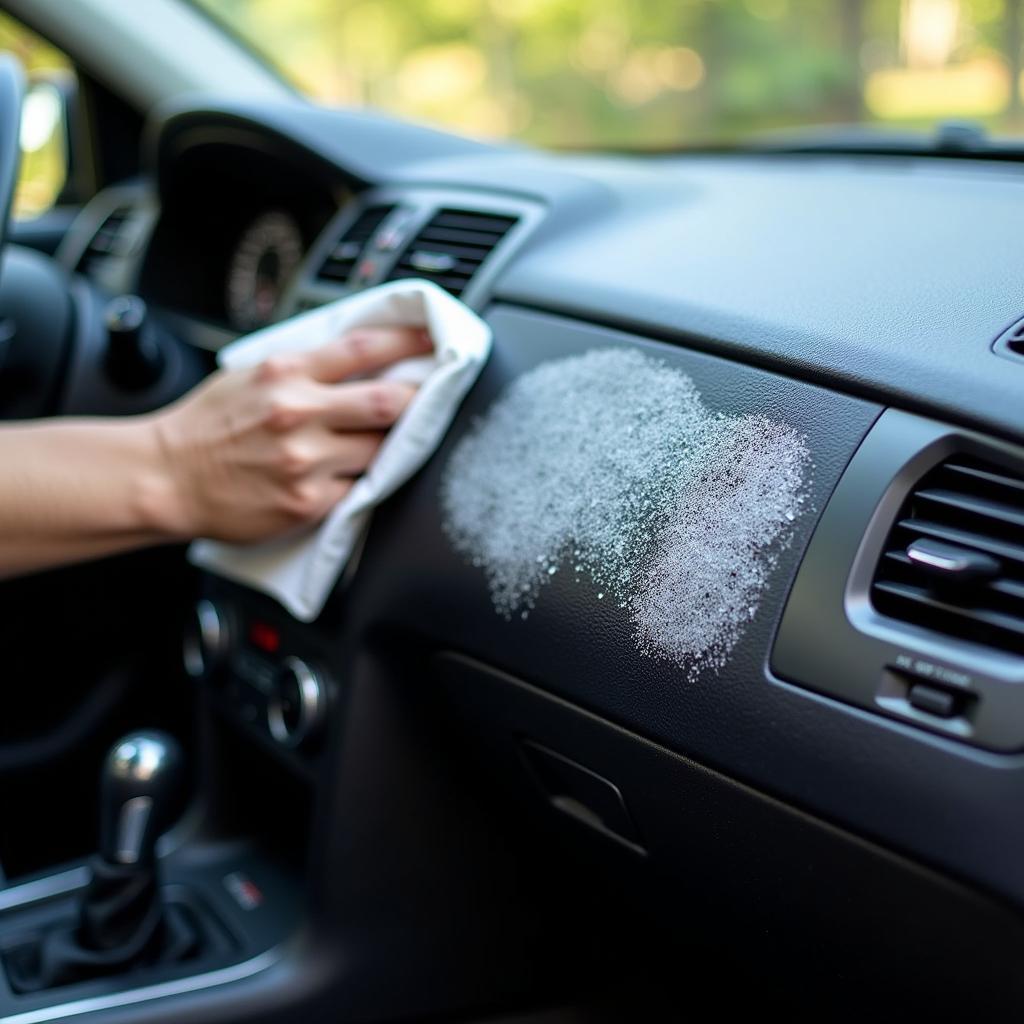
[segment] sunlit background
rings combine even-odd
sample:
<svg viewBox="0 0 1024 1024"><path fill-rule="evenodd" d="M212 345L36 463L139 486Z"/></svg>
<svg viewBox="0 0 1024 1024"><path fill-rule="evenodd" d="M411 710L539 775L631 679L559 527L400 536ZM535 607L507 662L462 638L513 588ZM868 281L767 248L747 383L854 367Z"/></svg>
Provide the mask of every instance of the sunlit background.
<svg viewBox="0 0 1024 1024"><path fill-rule="evenodd" d="M816 125L862 123L922 130L948 119L976 121L997 134L1024 134L1021 34L1024 0L194 0L256 48L301 90L320 102L374 107L484 138L516 138L542 146L660 148L716 141L737 142L754 134ZM27 153L25 183L17 205L22 213L45 208L57 193L60 157L42 147ZM0 48L12 49L35 73L67 70L63 56L0 15Z"/></svg>
<svg viewBox="0 0 1024 1024"><path fill-rule="evenodd" d="M734 140L752 132L826 122L884 121L918 128L941 118L976 119L998 130L1021 130L1021 0L302 0L201 0L202 4L261 47L302 90L325 102L375 106L485 137L515 136L544 146L661 146L708 140Z"/></svg>

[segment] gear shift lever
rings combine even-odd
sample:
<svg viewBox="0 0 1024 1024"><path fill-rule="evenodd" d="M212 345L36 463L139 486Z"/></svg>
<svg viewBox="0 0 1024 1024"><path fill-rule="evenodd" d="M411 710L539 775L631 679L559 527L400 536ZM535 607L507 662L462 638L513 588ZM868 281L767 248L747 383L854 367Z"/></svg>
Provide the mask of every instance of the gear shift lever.
<svg viewBox="0 0 1024 1024"><path fill-rule="evenodd" d="M143 963L178 962L195 953L199 937L182 908L164 902L160 893L155 847L158 837L172 822L178 808L184 777L184 758L178 742L163 732L144 731L127 735L112 748L104 764L101 783L101 846L91 863L91 879L81 898L77 925L46 932L33 953L8 965L10 979L16 991L34 991L100 975L123 972Z"/></svg>
<svg viewBox="0 0 1024 1024"><path fill-rule="evenodd" d="M130 957L129 947L145 948L154 939L165 914L159 895L155 851L157 838L173 821L184 778L184 759L179 743L170 735L156 731L144 731L127 735L114 745L104 763L101 779L101 838L99 856L93 859L91 880L82 902L79 935L81 946L94 950L120 950Z"/></svg>
<svg viewBox="0 0 1024 1024"><path fill-rule="evenodd" d="M183 785L184 761L180 746L173 737L159 731L143 731L125 736L110 751L104 764L101 785L101 829L100 856L110 864L150 864L153 860L157 837L171 824Z"/></svg>

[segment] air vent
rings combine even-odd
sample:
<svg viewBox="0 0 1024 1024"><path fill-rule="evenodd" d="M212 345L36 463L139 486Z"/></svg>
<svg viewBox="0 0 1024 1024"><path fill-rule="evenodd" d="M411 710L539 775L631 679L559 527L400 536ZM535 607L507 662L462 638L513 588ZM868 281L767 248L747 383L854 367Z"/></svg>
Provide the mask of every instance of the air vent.
<svg viewBox="0 0 1024 1024"><path fill-rule="evenodd" d="M486 259L518 221L517 217L454 209L442 209L432 217L401 255L388 280L419 278L430 280L457 296L461 295Z"/></svg>
<svg viewBox="0 0 1024 1024"><path fill-rule="evenodd" d="M1013 475L1004 469L965 458L950 459L925 476L905 502L887 541L872 584L872 601L877 611L887 616L954 637L1017 654L1024 654L1024 475Z"/></svg>
<svg viewBox="0 0 1024 1024"><path fill-rule="evenodd" d="M994 347L996 353L1016 359L1024 358L1024 319L1021 319L1006 330L995 342Z"/></svg>
<svg viewBox="0 0 1024 1024"><path fill-rule="evenodd" d="M364 250L378 229L395 207L391 205L370 206L361 212L340 237L326 257L317 272L317 278L340 283L348 282Z"/></svg>
<svg viewBox="0 0 1024 1024"><path fill-rule="evenodd" d="M94 262L123 254L130 243L130 234L125 230L134 211L131 206L123 206L115 209L105 217L80 257L77 269L88 274Z"/></svg>

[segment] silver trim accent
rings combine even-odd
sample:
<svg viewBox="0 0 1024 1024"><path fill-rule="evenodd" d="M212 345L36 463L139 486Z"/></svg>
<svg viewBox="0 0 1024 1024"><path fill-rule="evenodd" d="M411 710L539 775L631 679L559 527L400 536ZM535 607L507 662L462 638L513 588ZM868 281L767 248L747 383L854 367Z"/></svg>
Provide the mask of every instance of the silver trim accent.
<svg viewBox="0 0 1024 1024"><path fill-rule="evenodd" d="M960 572L966 569L970 564L968 559L942 556L922 549L914 542L906 550L906 555L911 561L941 570L952 572Z"/></svg>
<svg viewBox="0 0 1024 1024"><path fill-rule="evenodd" d="M433 252L425 249L419 249L410 254L409 261L416 270L431 273L445 273L454 269L458 261L452 256L446 253Z"/></svg>
<svg viewBox="0 0 1024 1024"><path fill-rule="evenodd" d="M90 872L87 866L83 865L57 873L0 889L0 912L48 899L84 888L88 884Z"/></svg>
<svg viewBox="0 0 1024 1024"><path fill-rule="evenodd" d="M272 736L277 742L290 747L297 747L306 739L317 724L322 711L323 697L323 688L318 674L299 657L291 656L284 659L277 675L289 671L298 683L300 699L299 721L295 729L289 729L285 721L280 699L280 689L276 685L267 705L267 726Z"/></svg>
<svg viewBox="0 0 1024 1024"><path fill-rule="evenodd" d="M138 861L142 841L153 805L153 799L148 796L140 796L129 799L122 807L119 816L116 857L121 864L133 864Z"/></svg>
<svg viewBox="0 0 1024 1024"><path fill-rule="evenodd" d="M198 991L246 979L268 969L282 959L282 952L279 947L274 947L246 961L201 974L146 986L121 992L86 998L34 1010L25 1011L0 1018L0 1024L42 1024L88 1013L111 1009Z"/></svg>
<svg viewBox="0 0 1024 1024"><path fill-rule="evenodd" d="M183 664L187 675L195 679L201 679L208 675L218 665L227 649L229 637L228 627L224 616L214 602L205 598L197 601L193 613L193 618L185 632L182 650Z"/></svg>

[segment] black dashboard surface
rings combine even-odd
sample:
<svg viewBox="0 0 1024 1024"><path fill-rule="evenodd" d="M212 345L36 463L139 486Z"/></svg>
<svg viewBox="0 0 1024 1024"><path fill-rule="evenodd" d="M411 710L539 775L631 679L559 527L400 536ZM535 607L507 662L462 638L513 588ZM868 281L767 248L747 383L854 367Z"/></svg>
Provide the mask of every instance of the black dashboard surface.
<svg viewBox="0 0 1024 1024"><path fill-rule="evenodd" d="M619 332L499 305L488 313L497 348L438 458L378 517L345 616L347 630L357 632L382 624L479 659L721 771L934 864L981 879L1022 901L1018 856L1024 837L1013 838L1000 809L1020 800L1019 757L997 757L890 722L778 681L768 669L767 657L792 579L820 513L848 460L879 413L878 406L701 353L677 350ZM506 384L542 361L608 346L624 346L652 353L691 376L711 408L729 414L759 413L787 420L807 435L813 463L809 513L798 521L793 543L781 556L754 618L724 668L689 679L671 663L636 655L627 614L610 602L597 600L598 586L560 574L544 589L528 619L506 621L494 612L481 572L454 553L442 530L437 496L443 467L458 441Z"/></svg>
<svg viewBox="0 0 1024 1024"><path fill-rule="evenodd" d="M338 592L312 631L353 661L371 634L397 646L469 657L793 806L1019 905L1024 901L1019 865L1024 845L1018 814L1023 781L1019 756L987 753L797 688L771 675L770 651L791 587L820 515L863 438L888 404L1018 441L1024 436L1020 395L1024 369L992 352L993 340L1022 313L1019 203L1024 175L1016 166L961 160L744 155L638 159L546 155L482 145L363 114L324 111L298 103L255 110L240 106L170 111L151 136L150 167L158 184L193 140L214 137L266 140L306 173L330 177L364 204L433 194L471 209L508 201L530 206L521 241L471 300L495 330L495 352L437 458L377 514L354 583ZM442 470L454 447L507 384L543 361L608 346L650 353L691 376L711 409L730 415L756 413L778 417L805 434L813 463L807 511L774 567L756 614L724 667L687 680L668 663L638 656L624 613L566 574L546 587L529 621L505 621L494 612L482 574L455 554L442 531L438 498ZM351 214L342 209L310 251L316 256L334 244ZM305 267L306 285L313 284L315 259Z"/></svg>
<svg viewBox="0 0 1024 1024"><path fill-rule="evenodd" d="M445 187L531 199L546 204L546 220L495 285L495 297L634 329L906 406L1018 438L1024 431L1018 396L1024 371L992 353L994 339L1024 312L1019 283L1024 272L1019 213L1024 174L1016 165L967 160L740 155L644 159L556 156L485 145L355 112L330 111L300 103L254 109L241 105L170 113L151 155L173 153L177 139L200 126L258 126L271 137L287 138L316 162L331 164L348 182Z"/></svg>

